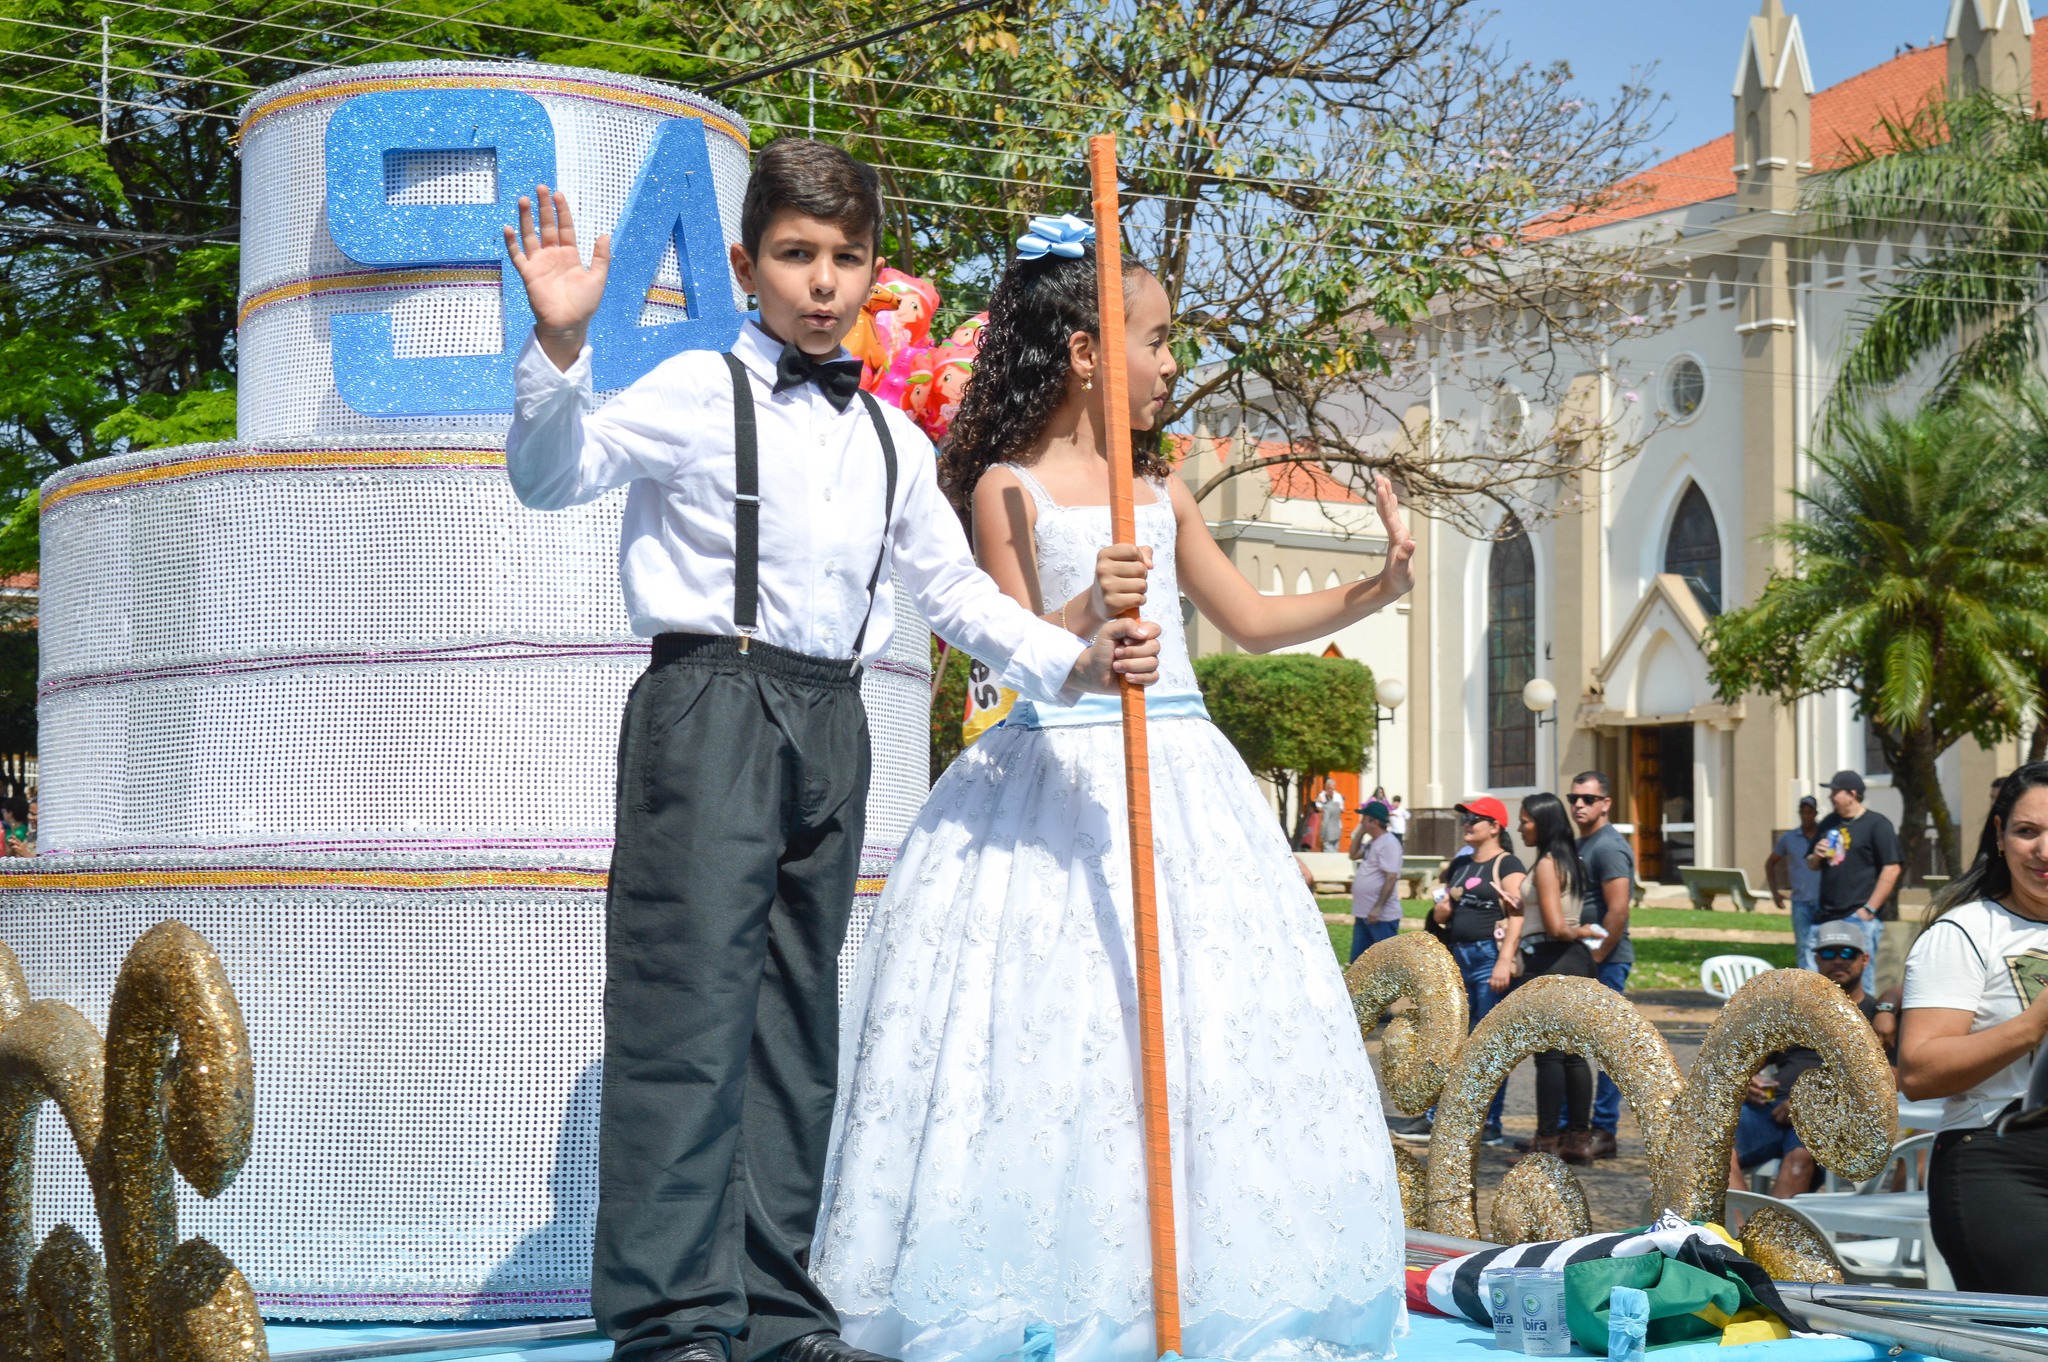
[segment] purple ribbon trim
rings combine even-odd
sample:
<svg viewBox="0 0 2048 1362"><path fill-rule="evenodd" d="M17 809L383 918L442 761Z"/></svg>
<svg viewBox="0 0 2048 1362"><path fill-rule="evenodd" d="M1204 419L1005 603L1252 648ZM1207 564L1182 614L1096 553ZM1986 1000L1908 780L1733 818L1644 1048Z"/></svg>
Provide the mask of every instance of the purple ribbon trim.
<svg viewBox="0 0 2048 1362"><path fill-rule="evenodd" d="M292 1308L332 1311L384 1306L485 1306L505 1304L543 1304L588 1305L590 1290L586 1287L543 1291L512 1292L328 1293L306 1292L257 1292L258 1305L266 1315L283 1315Z"/></svg>
<svg viewBox="0 0 2048 1362"><path fill-rule="evenodd" d="M366 840L297 840L211 844L139 844L109 847L38 849L38 859L54 859L70 856L147 855L187 855L197 853L240 853L268 851L373 853L378 852L568 850L610 851L614 843L610 837L559 838L443 838L425 837L415 839L393 838Z"/></svg>
<svg viewBox="0 0 2048 1362"><path fill-rule="evenodd" d="M645 658L651 646L645 641L550 643L522 640L494 640L485 642L410 649L375 649L347 652L292 654L69 675L41 683L38 695L46 697L73 690L167 679L239 675L315 667L402 665L448 661L472 663L569 660L587 658Z"/></svg>

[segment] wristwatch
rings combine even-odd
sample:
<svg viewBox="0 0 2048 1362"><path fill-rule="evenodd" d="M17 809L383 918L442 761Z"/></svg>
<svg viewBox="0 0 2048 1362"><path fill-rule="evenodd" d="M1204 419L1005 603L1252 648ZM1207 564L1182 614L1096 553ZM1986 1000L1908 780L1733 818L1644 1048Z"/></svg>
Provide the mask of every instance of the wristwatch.
<svg viewBox="0 0 2048 1362"><path fill-rule="evenodd" d="M1898 1004L1888 1001L1880 1001L1875 1006L1875 1012L1882 1014L1896 1013L1898 1009Z"/></svg>

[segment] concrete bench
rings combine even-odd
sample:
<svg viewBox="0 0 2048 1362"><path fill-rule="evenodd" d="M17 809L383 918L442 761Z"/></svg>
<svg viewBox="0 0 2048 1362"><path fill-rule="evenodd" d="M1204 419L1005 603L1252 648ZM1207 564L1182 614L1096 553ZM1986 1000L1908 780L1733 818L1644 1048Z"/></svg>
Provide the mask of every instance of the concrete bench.
<svg viewBox="0 0 2048 1362"><path fill-rule="evenodd" d="M1404 884L1404 898L1426 898L1429 894L1429 888L1441 871L1446 859L1441 857L1425 855L1404 855L1400 874Z"/></svg>
<svg viewBox="0 0 2048 1362"><path fill-rule="evenodd" d="M1297 851L1296 855L1306 865L1318 891L1329 892L1348 892L1352 885L1357 865L1346 854L1335 852L1317 852Z"/></svg>
<svg viewBox="0 0 2048 1362"><path fill-rule="evenodd" d="M1758 892L1747 879L1746 872L1740 869L1726 869L1699 867L1681 867L1680 872L1693 907L1699 910L1712 911L1716 895L1727 895L1741 911L1754 911L1758 902L1769 899L1769 894Z"/></svg>

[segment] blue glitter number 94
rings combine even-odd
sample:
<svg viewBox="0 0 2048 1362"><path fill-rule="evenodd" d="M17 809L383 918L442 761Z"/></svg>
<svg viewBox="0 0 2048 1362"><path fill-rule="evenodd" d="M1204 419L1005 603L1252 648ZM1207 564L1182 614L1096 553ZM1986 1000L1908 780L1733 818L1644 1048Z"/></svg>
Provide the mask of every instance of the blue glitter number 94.
<svg viewBox="0 0 2048 1362"><path fill-rule="evenodd" d="M686 117L661 124L623 211L613 244L607 285L590 328L594 385L599 391L625 387L668 358L687 349L726 351L739 333L743 315L733 307L729 267L702 120ZM647 291L670 241L676 250L689 319L650 327L638 322Z"/></svg>
<svg viewBox="0 0 2048 1362"><path fill-rule="evenodd" d="M539 101L521 92L490 90L414 90L360 95L339 107L328 124L325 140L329 229L336 246L353 260L368 266L498 266L504 337L496 353L398 359L389 313L343 314L331 317L333 371L338 392L348 405L363 414L394 417L511 410L513 360L534 320L523 287L504 259L501 225L515 220L519 195L556 180L554 127ZM396 204L387 197L386 158L395 153L486 151L495 152L495 196L489 202Z"/></svg>

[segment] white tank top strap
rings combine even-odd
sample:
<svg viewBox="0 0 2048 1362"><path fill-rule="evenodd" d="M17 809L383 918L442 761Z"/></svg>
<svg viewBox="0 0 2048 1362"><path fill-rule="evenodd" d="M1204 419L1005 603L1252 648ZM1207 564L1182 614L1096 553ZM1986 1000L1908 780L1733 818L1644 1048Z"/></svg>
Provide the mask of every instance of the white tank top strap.
<svg viewBox="0 0 2048 1362"><path fill-rule="evenodd" d="M1040 510L1055 509L1059 506L1043 486L1027 469L1020 465L1006 462L998 466L1012 473L1023 484Z"/></svg>

